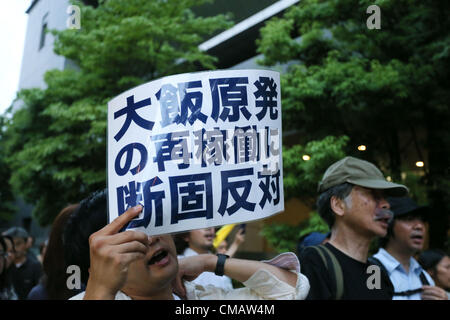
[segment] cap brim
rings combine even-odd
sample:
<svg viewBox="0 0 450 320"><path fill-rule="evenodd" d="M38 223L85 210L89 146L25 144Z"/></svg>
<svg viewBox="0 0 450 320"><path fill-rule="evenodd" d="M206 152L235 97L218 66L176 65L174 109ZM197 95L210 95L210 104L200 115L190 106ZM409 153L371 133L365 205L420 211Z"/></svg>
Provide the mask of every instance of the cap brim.
<svg viewBox="0 0 450 320"><path fill-rule="evenodd" d="M349 179L348 182L356 185L368 188L385 190L386 196L399 197L406 196L409 191L407 187L403 185L394 183L387 181L383 180L367 179Z"/></svg>
<svg viewBox="0 0 450 320"><path fill-rule="evenodd" d="M428 217L430 207L426 205L421 205L423 206L419 206L414 209L410 211L404 211L397 213L394 212L394 216L396 217L408 215L419 215L423 217L425 219L427 219L427 215Z"/></svg>

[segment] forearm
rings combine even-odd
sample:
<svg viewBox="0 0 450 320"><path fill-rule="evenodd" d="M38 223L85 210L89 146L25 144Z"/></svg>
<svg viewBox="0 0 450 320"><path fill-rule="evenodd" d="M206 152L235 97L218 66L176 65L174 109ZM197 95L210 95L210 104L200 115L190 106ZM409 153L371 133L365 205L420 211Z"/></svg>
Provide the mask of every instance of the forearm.
<svg viewBox="0 0 450 320"><path fill-rule="evenodd" d="M236 242L233 242L229 249L227 250L226 255L231 256L229 257L233 257L235 253L236 253L239 246Z"/></svg>
<svg viewBox="0 0 450 320"><path fill-rule="evenodd" d="M287 270L265 263L257 261L231 258L225 260L224 270L224 274L229 277L240 282L244 282L248 280L251 276L259 270L265 270L271 273L275 276L280 280L288 284L293 287L296 287L297 278L296 274ZM216 267L217 261L218 260L217 256L210 254L212 255L205 255L205 271L214 272Z"/></svg>

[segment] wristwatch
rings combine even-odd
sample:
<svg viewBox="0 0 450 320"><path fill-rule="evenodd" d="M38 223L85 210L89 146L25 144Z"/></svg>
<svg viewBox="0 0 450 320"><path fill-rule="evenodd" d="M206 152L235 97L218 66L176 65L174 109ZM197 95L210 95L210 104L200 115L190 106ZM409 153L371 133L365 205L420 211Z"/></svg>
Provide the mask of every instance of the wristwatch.
<svg viewBox="0 0 450 320"><path fill-rule="evenodd" d="M225 260L230 257L229 256L224 254L217 254L218 259L216 264L215 273L215 274L219 276L223 276L224 274L224 268Z"/></svg>

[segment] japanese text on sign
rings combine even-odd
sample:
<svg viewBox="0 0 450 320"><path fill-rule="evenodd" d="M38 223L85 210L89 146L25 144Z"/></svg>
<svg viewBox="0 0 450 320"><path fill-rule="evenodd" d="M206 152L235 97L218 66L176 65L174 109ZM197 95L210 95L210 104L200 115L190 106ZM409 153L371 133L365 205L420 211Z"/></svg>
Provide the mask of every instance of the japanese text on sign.
<svg viewBox="0 0 450 320"><path fill-rule="evenodd" d="M284 210L281 147L281 98L279 73L265 70L233 70L184 74L167 77L144 84L123 93L108 103L108 184L109 216L110 222L131 207L141 203L144 208L140 216L130 222L127 228L138 228L150 235L161 234L255 220L264 218Z"/></svg>

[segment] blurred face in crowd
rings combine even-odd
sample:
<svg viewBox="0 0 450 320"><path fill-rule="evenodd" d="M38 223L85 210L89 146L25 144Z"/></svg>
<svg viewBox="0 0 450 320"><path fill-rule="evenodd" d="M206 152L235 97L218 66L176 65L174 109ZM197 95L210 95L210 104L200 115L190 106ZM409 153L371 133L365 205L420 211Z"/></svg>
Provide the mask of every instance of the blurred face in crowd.
<svg viewBox="0 0 450 320"><path fill-rule="evenodd" d="M448 256L444 256L434 269L429 271L435 282L436 286L440 287L447 290L450 290L450 257Z"/></svg>
<svg viewBox="0 0 450 320"><path fill-rule="evenodd" d="M425 232L425 223L422 217L418 215L406 215L404 216L400 216L395 218L394 222L393 231L393 237L390 238L389 244L395 245L398 249L408 253L413 254L418 251L422 250L424 244Z"/></svg>
<svg viewBox="0 0 450 320"><path fill-rule="evenodd" d="M388 224L388 220L375 220L378 210L391 208L389 204L386 200L382 190L370 189L358 186L355 185L348 197L343 200L340 200L333 197L332 202L333 211L337 214L336 221L339 219L345 224L352 229L366 237L385 236L387 232Z"/></svg>
<svg viewBox="0 0 450 320"><path fill-rule="evenodd" d="M8 254L5 247L0 243L0 276L6 270L7 266L6 267L7 262L6 262Z"/></svg>
<svg viewBox="0 0 450 320"><path fill-rule="evenodd" d="M213 243L215 236L215 230L212 226L211 228L207 228L194 230L190 231L189 234L185 240L189 243L189 247L198 253L206 253L213 248Z"/></svg>
<svg viewBox="0 0 450 320"><path fill-rule="evenodd" d="M28 250L27 241L27 240L23 238L18 237L14 237L13 239L15 251L15 261L17 262L21 262L25 257L26 259L27 248Z"/></svg>
<svg viewBox="0 0 450 320"><path fill-rule="evenodd" d="M155 295L163 289L170 286L178 271L178 263L174 241L171 235L162 235L158 236L149 236L149 245L145 258L138 260L130 264L127 280L122 290L128 295L132 296L134 300L137 299L151 295Z"/></svg>
<svg viewBox="0 0 450 320"><path fill-rule="evenodd" d="M15 251L13 242L8 238L4 238L4 240L6 244L6 251L7 255L6 260L6 268L10 268L8 267L14 262L15 258Z"/></svg>

